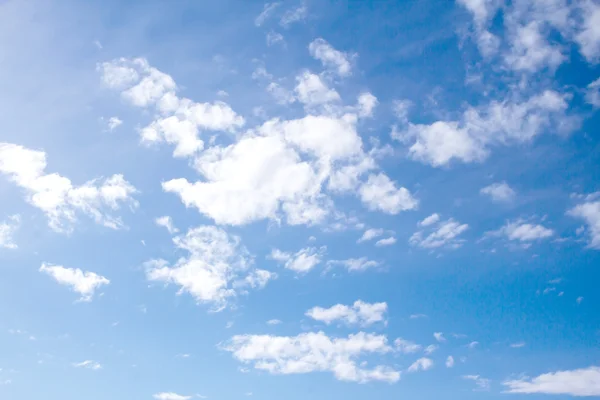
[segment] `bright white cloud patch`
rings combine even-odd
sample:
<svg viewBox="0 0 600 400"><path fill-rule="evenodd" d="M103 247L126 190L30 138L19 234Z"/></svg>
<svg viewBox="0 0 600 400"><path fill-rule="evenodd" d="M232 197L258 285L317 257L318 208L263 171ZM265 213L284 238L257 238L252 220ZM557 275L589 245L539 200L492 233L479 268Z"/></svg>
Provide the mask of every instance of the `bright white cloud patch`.
<svg viewBox="0 0 600 400"><path fill-rule="evenodd" d="M361 186L359 191L361 200L366 204L369 209L382 211L386 213L395 215L402 211L412 210L417 208L418 202L405 187L397 188L395 183L384 173L370 175L366 183Z"/></svg>
<svg viewBox="0 0 600 400"><path fill-rule="evenodd" d="M424 227L432 225L436 223L440 220L440 215L436 213L433 214L427 217L418 223L418 225Z"/></svg>
<svg viewBox="0 0 600 400"><path fill-rule="evenodd" d="M397 382L400 378L400 372L388 366L379 365L369 369L357 365L357 359L363 355L384 354L392 351L385 336L369 334L362 332L350 335L346 338L330 338L322 332L316 333L304 333L297 336L243 335L235 336L223 346L224 350L231 352L236 359L243 363L253 365L256 369L266 371L272 374L304 374L314 372L331 372L338 380L364 383L372 381Z"/></svg>
<svg viewBox="0 0 600 400"><path fill-rule="evenodd" d="M328 87L318 75L308 72L304 72L296 78L297 84L295 92L299 101L308 106L317 106L342 100L341 99L337 91Z"/></svg>
<svg viewBox="0 0 600 400"><path fill-rule="evenodd" d="M550 238L554 235L554 231L541 225L527 223L522 220L517 220L508 223L497 231L491 233L491 234L504 236L512 241L529 242Z"/></svg>
<svg viewBox="0 0 600 400"><path fill-rule="evenodd" d="M386 322L385 315L387 312L387 305L385 302L379 303L368 303L358 300L351 306L337 304L329 308L315 307L307 311L305 315L315 320L323 322L329 325L334 322L341 322L352 325L368 326L378 322Z"/></svg>
<svg viewBox="0 0 600 400"><path fill-rule="evenodd" d="M159 226L164 227L170 234L174 234L180 231L174 226L172 218L169 216L163 216L155 219L155 223Z"/></svg>
<svg viewBox="0 0 600 400"><path fill-rule="evenodd" d="M375 244L377 247L381 247L388 246L395 244L397 240L396 239L395 237L389 237L387 238L381 239L376 242Z"/></svg>
<svg viewBox="0 0 600 400"><path fill-rule="evenodd" d="M182 395L172 392L161 392L163 393L158 393L153 395L153 398L157 400L188 400L192 398L192 396L186 396Z"/></svg>
<svg viewBox="0 0 600 400"><path fill-rule="evenodd" d="M597 198L600 193L597 193L586 197L588 200L574 207L568 211L568 215L584 220L587 225L587 231L589 238L589 247L595 249L600 249L600 201L593 199Z"/></svg>
<svg viewBox="0 0 600 400"><path fill-rule="evenodd" d="M121 125L122 125L123 121L117 117L112 117L108 119L107 125L109 130L112 131L114 130Z"/></svg>
<svg viewBox="0 0 600 400"><path fill-rule="evenodd" d="M274 276L266 271L252 269L252 258L246 249L241 245L238 237L229 235L224 231L214 226L201 226L190 230L184 235L177 236L172 240L176 248L186 251L188 255L179 259L172 267L164 260L151 260L146 263L146 276L148 280L173 284L180 287L178 294L187 292L195 298L197 302L211 304L215 310L221 310L226 306L229 299L236 295L236 288L250 287L261 288Z"/></svg>
<svg viewBox="0 0 600 400"><path fill-rule="evenodd" d="M533 378L524 378L513 380L508 380L503 383L508 393L537 394L546 394L576 396L600 396L600 367L592 366L591 367L573 370L558 371L540 375Z"/></svg>
<svg viewBox="0 0 600 400"><path fill-rule="evenodd" d="M498 202L510 202L515 198L516 194L514 190L505 182L498 183L494 183L481 189L479 193L489 196L493 201Z"/></svg>
<svg viewBox="0 0 600 400"><path fill-rule="evenodd" d="M77 368L81 368L94 370L98 370L102 369L102 365L97 362L91 360L87 360L79 363L74 363L73 366Z"/></svg>
<svg viewBox="0 0 600 400"><path fill-rule="evenodd" d="M455 361L453 357L454 356L448 356L446 360L445 364L447 368L451 368L454 367Z"/></svg>
<svg viewBox="0 0 600 400"><path fill-rule="evenodd" d="M377 261L371 260L365 257L359 258L352 258L344 260L332 260L328 261L328 265L340 265L346 268L348 271L353 272L365 271L365 270L377 267L381 264Z"/></svg>
<svg viewBox="0 0 600 400"><path fill-rule="evenodd" d="M394 341L394 345L396 349L396 350L404 354L410 354L415 353L421 350L422 346L411 341L400 338L398 338Z"/></svg>
<svg viewBox="0 0 600 400"><path fill-rule="evenodd" d="M131 196L136 193L136 189L120 175L114 175L105 179L89 181L79 186L74 186L69 179L56 173L46 174L46 154L42 151L32 150L18 145L6 143L0 143L0 173L8 176L10 180L25 191L27 202L44 212L48 218L49 226L54 230L62 232L71 232L73 223L77 220L77 213L88 215L99 224L115 229L123 227L123 223L120 218L111 216L108 212L117 210L123 205L127 205L131 208L137 207L137 201Z"/></svg>
<svg viewBox="0 0 600 400"><path fill-rule="evenodd" d="M408 372L411 372L426 371L434 367L434 363L431 359L423 357L417 360L412 364L408 367Z"/></svg>
<svg viewBox="0 0 600 400"><path fill-rule="evenodd" d="M351 63L352 55L339 51L332 47L328 42L321 38L318 38L309 44L309 49L311 56L320 61L323 65L325 67L336 72L339 76L343 77L351 75Z"/></svg>
<svg viewBox="0 0 600 400"><path fill-rule="evenodd" d="M428 235L425 230L421 230L414 233L408 241L412 245L427 249L433 249L442 247L455 248L460 247L464 241L458 237L469 228L467 224L461 224L451 218L447 220L435 223L428 221L427 227L430 232ZM423 221L419 224L422 225Z"/></svg>
<svg viewBox="0 0 600 400"><path fill-rule="evenodd" d="M80 301L86 302L91 301L96 290L103 285L107 285L111 282L106 278L93 272L83 271L80 269L66 268L62 266L43 263L38 271L49 275L57 282L62 285L68 286L73 291L81 295Z"/></svg>
<svg viewBox="0 0 600 400"><path fill-rule="evenodd" d="M433 335L436 340L437 341L441 343L447 342L442 332L435 332Z"/></svg>
<svg viewBox="0 0 600 400"><path fill-rule="evenodd" d="M0 248L15 249L19 246L13 241L13 235L20 225L20 215L12 215L6 220L0 223Z"/></svg>
<svg viewBox="0 0 600 400"><path fill-rule="evenodd" d="M600 77L587 86L587 91L585 97L586 101L594 107L596 108L600 108Z"/></svg>
<svg viewBox="0 0 600 400"><path fill-rule="evenodd" d="M321 262L326 250L325 247L318 248L312 247L306 247L293 254L281 251L277 249L272 250L270 257L274 260L283 264L286 268L299 273L305 273L311 270Z"/></svg>
<svg viewBox="0 0 600 400"><path fill-rule="evenodd" d="M365 231L362 236L358 239L357 243L361 243L363 242L372 240L380 236L384 233L384 229L379 229L372 228L365 230Z"/></svg>
<svg viewBox="0 0 600 400"><path fill-rule="evenodd" d="M368 92L359 94L358 101L359 116L364 117L371 117L376 106L377 106L378 102L377 98L372 94Z"/></svg>

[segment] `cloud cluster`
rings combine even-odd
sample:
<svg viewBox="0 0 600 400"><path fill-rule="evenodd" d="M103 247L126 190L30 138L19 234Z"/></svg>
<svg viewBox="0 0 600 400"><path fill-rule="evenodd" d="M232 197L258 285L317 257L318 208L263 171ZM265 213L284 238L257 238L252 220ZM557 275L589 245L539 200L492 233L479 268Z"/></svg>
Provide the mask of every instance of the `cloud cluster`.
<svg viewBox="0 0 600 400"><path fill-rule="evenodd" d="M96 290L103 285L107 285L111 282L106 278L93 272L83 271L80 269L68 268L58 265L54 265L43 263L40 268L39 271L52 277L57 283L70 287L71 290L81 295L80 301L87 302L91 301Z"/></svg>
<svg viewBox="0 0 600 400"><path fill-rule="evenodd" d="M468 225L460 223L451 218L445 221L439 221L439 214L433 214L417 224L423 229L417 231L410 237L409 242L412 246L416 246L426 249L434 249L443 247L452 248L457 248L461 246L464 241L458 237L468 229Z"/></svg>
<svg viewBox="0 0 600 400"><path fill-rule="evenodd" d="M329 308L315 307L307 311L305 315L315 320L323 322L328 325L337 321L350 325L368 326L378 322L386 322L385 315L387 312L387 303L383 302L379 303L368 303L358 300L352 306L337 304Z"/></svg>
<svg viewBox="0 0 600 400"><path fill-rule="evenodd" d="M600 396L600 367L590 366L592 367L573 370L560 371L543 374L533 378L524 377L519 379L509 380L503 382L507 392L511 393L538 394L546 394L576 396Z"/></svg>

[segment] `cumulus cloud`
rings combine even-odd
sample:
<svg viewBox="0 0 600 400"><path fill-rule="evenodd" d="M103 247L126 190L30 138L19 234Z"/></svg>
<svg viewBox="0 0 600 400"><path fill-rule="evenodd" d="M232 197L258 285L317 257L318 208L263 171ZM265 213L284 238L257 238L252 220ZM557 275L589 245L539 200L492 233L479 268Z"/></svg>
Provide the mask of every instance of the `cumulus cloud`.
<svg viewBox="0 0 600 400"><path fill-rule="evenodd" d="M393 350L388 344L385 336L369 334L362 332L350 335L346 338L333 338L326 335L322 332L304 333L297 336L243 335L235 336L229 341L223 345L223 349L232 353L235 359L245 364L251 364L256 369L268 372L272 374L303 374L315 372L332 372L337 380L363 383L378 381L393 383L400 379L400 372L388 366L380 365L370 369L357 365L357 359L365 355L384 354L389 353Z"/></svg>
<svg viewBox="0 0 600 400"><path fill-rule="evenodd" d="M433 335L436 340L437 341L441 343L447 342L442 332L435 332Z"/></svg>
<svg viewBox="0 0 600 400"><path fill-rule="evenodd" d="M411 341L403 339L404 338L397 338L394 342L395 349L401 353L406 354L410 354L415 353L421 350L422 346Z"/></svg>
<svg viewBox="0 0 600 400"><path fill-rule="evenodd" d="M155 223L159 226L164 227L171 234L173 234L179 232L179 231L174 225L172 218L169 216L163 216L155 219Z"/></svg>
<svg viewBox="0 0 600 400"><path fill-rule="evenodd" d="M378 247L389 246L395 244L397 240L396 239L395 237L390 237L382 239L381 239L376 242L375 245Z"/></svg>
<svg viewBox="0 0 600 400"><path fill-rule="evenodd" d="M321 38L318 38L309 44L309 49L311 56L320 61L323 65L325 67L337 73L339 76L344 77L351 75L352 70L351 61L353 56L349 54L339 51L332 47L328 42Z"/></svg>
<svg viewBox="0 0 600 400"><path fill-rule="evenodd" d="M298 273L305 273L311 270L321 262L326 250L325 247L318 248L314 247L308 247L300 250L294 254L282 251L278 249L273 249L270 256L274 260L283 264L285 268L289 269Z"/></svg>
<svg viewBox="0 0 600 400"><path fill-rule="evenodd" d="M21 219L19 214L10 216L6 221L0 222L0 248L15 249L18 247L13 238L15 231L19 228Z"/></svg>
<svg viewBox="0 0 600 400"><path fill-rule="evenodd" d="M296 78L297 84L295 91L298 100L302 103L310 107L312 107L334 102L340 101L341 97L336 90L328 87L318 75L306 71Z"/></svg>
<svg viewBox="0 0 600 400"><path fill-rule="evenodd" d="M172 392L163 392L152 395L154 396L152 397L157 400L188 400L192 398L192 396L188 396L180 395L176 393Z"/></svg>
<svg viewBox="0 0 600 400"><path fill-rule="evenodd" d="M510 202L515 198L516 194L514 190L505 182L491 184L481 189L480 192L481 194L489 196L493 201L498 202Z"/></svg>
<svg viewBox="0 0 600 400"><path fill-rule="evenodd" d="M595 108L600 108L600 77L587 86L587 91L585 97L586 101L590 104Z"/></svg>
<svg viewBox="0 0 600 400"><path fill-rule="evenodd" d="M373 260L369 260L369 259L365 257L359 258L352 258L344 260L332 260L328 261L328 265L340 265L347 269L348 271L353 272L357 272L364 271L368 269L377 267L381 264L378 262Z"/></svg>
<svg viewBox="0 0 600 400"><path fill-rule="evenodd" d="M402 211L412 210L417 208L418 202L405 187L397 188L395 183L385 174L380 173L376 175L372 173L366 182L360 187L359 191L361 200L365 203L370 210L378 210L386 213L395 215Z"/></svg>
<svg viewBox="0 0 600 400"><path fill-rule="evenodd" d="M107 124L109 131L112 131L121 125L122 125L123 121L117 117L112 117L108 120Z"/></svg>
<svg viewBox="0 0 600 400"><path fill-rule="evenodd" d="M236 289L247 287L254 288L262 288L275 275L267 271L252 269L253 259L246 249L240 242L240 237L229 235L223 230L213 226L202 226L190 229L185 235L176 236L173 241L176 248L186 251L188 255L179 259L172 267L164 260L151 260L145 263L146 271L146 276L149 281L164 282L168 284L173 284L180 287L178 294L189 293L199 303L206 303L212 305L215 311L222 310L237 293Z"/></svg>
<svg viewBox="0 0 600 400"><path fill-rule="evenodd" d="M315 307L307 311L305 315L315 320L323 322L328 325L337 321L343 322L349 325L353 325L368 326L378 322L382 322L386 323L385 315L387 312L387 305L385 302L379 303L368 303L358 300L352 306L337 304L329 308Z"/></svg>
<svg viewBox="0 0 600 400"><path fill-rule="evenodd" d="M434 367L434 363L431 359L423 357L417 360L408 368L408 372L411 372L426 371Z"/></svg>
<svg viewBox="0 0 600 400"><path fill-rule="evenodd" d="M500 236L505 236L507 239L512 241L527 242L535 241L549 238L554 235L554 231L541 225L537 224L526 223L522 220L517 220L512 222L508 222L502 227L499 230L488 233L490 234Z"/></svg>
<svg viewBox="0 0 600 400"><path fill-rule="evenodd" d="M357 243L361 243L363 242L372 240L380 236L384 233L384 229L379 229L372 228L365 230L362 236L357 241Z"/></svg>
<svg viewBox="0 0 600 400"><path fill-rule="evenodd" d="M42 151L32 150L19 145L4 143L0 143L0 173L7 175L10 180L25 191L27 200L30 204L44 212L48 219L48 224L53 230L61 232L70 232L78 214L84 214L94 219L96 223L115 229L125 226L120 218L112 216L108 212L117 210L123 205L127 205L131 208L137 207L138 203L132 196L136 193L136 189L120 175L114 175L108 178L89 181L79 186L74 186L71 180L56 173L46 174L46 154Z"/></svg>
<svg viewBox="0 0 600 400"><path fill-rule="evenodd" d="M455 361L453 357L454 356L448 356L446 360L445 364L447 368L451 368L454 367Z"/></svg>
<svg viewBox="0 0 600 400"><path fill-rule="evenodd" d="M62 266L43 263L42 264L39 271L52 277L57 283L70 287L71 290L81 295L80 301L87 302L91 301L96 290L103 285L107 285L111 282L106 278L93 272L85 271L85 272L80 269L66 268Z"/></svg>
<svg viewBox="0 0 600 400"><path fill-rule="evenodd" d="M583 220L587 225L586 229L589 237L588 247L594 249L600 249L600 201L595 199L600 193L597 193L586 197L586 201L570 209L567 214L575 218Z"/></svg>
<svg viewBox="0 0 600 400"><path fill-rule="evenodd" d="M579 396L583 397L588 396L600 396L600 367L592 366L587 368L559 371L543 374L533 378L525 377L514 380L508 380L503 383L508 393L533 394L551 394L556 395Z"/></svg>
<svg viewBox="0 0 600 400"><path fill-rule="evenodd" d="M420 230L414 233L408 241L411 245L427 249L433 249L442 247L455 248L460 247L464 241L458 237L469 228L467 224L461 224L451 218L445 221L439 221L434 223L430 222L427 226L430 232L428 235L425 230Z"/></svg>
<svg viewBox="0 0 600 400"><path fill-rule="evenodd" d="M422 227L426 227L432 225L436 223L440 220L440 215L436 213L434 213L424 219L417 224Z"/></svg>
<svg viewBox="0 0 600 400"><path fill-rule="evenodd" d="M95 370L99 370L102 369L102 365L97 362L91 360L87 360L79 363L72 363L73 367L80 368Z"/></svg>

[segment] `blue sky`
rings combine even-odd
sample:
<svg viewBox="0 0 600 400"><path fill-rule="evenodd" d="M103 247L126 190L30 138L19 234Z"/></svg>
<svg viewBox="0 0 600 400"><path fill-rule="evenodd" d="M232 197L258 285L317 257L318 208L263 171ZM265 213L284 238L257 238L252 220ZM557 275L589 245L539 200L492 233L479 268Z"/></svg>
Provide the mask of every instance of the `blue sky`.
<svg viewBox="0 0 600 400"><path fill-rule="evenodd" d="M600 242L599 136L600 76L600 3L594 0L514 0L285 2L223 1L8 1L0 4L0 286L0 399L92 399L349 399L562 399L600 396L600 296L597 289Z"/></svg>

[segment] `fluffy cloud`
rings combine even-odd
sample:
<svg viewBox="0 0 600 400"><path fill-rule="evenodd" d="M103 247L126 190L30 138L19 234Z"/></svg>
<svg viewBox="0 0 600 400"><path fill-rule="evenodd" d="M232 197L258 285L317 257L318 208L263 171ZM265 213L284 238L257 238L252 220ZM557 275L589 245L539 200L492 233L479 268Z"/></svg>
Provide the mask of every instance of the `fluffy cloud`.
<svg viewBox="0 0 600 400"><path fill-rule="evenodd" d="M97 362L91 360L87 360L82 362L73 364L73 367L80 368L95 370L99 370L102 369L102 365Z"/></svg>
<svg viewBox="0 0 600 400"><path fill-rule="evenodd" d="M108 119L107 125L109 130L112 131L122 124L124 122L117 117L112 117Z"/></svg>
<svg viewBox="0 0 600 400"><path fill-rule="evenodd" d="M461 224L451 218L445 221L437 222L433 223L429 221L427 226L430 226L434 229L427 235L424 230L416 231L408 241L412 245L427 249L433 249L441 247L456 248L461 246L464 241L458 237L469 228L467 224ZM421 226L424 221L421 221Z"/></svg>
<svg viewBox="0 0 600 400"><path fill-rule="evenodd" d="M43 263L38 271L48 274L57 282L62 285L68 286L73 291L81 295L80 301L86 302L91 301L96 290L103 285L107 285L111 282L107 278L92 272L85 271L85 272L80 269L66 268L62 266Z"/></svg>
<svg viewBox="0 0 600 400"><path fill-rule="evenodd" d="M265 21L271 17L274 12L281 4L282 3L276 2L272 3L268 3L264 4L263 10L255 19L255 26L260 27Z"/></svg>
<svg viewBox="0 0 600 400"><path fill-rule="evenodd" d="M331 372L338 380L364 383L372 381L397 382L400 378L400 372L388 366L379 365L371 369L367 369L359 366L356 360L363 355L388 353L393 350L387 343L386 337L362 332L350 335L346 338L330 338L322 332L315 333L304 333L297 336L243 335L235 336L222 347L231 353L239 361L246 364L252 364L256 369L266 371L272 374L304 374L314 372Z"/></svg>
<svg viewBox="0 0 600 400"><path fill-rule="evenodd" d="M312 269L321 262L326 250L325 247L318 248L312 247L306 247L293 254L281 251L278 249L273 249L270 256L273 259L283 264L286 268L299 273L306 273Z"/></svg>
<svg viewBox="0 0 600 400"><path fill-rule="evenodd" d="M600 60L600 5L596 2L588 0L584 1L578 3L582 5L582 10L581 15L583 19L583 23L581 26L581 30L575 35L575 40L580 47L580 51L589 62L594 63L598 63Z"/></svg>
<svg viewBox="0 0 600 400"><path fill-rule="evenodd" d="M353 56L337 50L331 46L328 42L321 38L319 38L310 43L309 48L311 56L320 61L323 65L325 67L336 72L341 77L349 76L351 73L351 60Z"/></svg>
<svg viewBox="0 0 600 400"><path fill-rule="evenodd" d="M390 180L388 176L382 173L370 175L367 181L361 186L359 191L361 200L366 204L369 209L374 210L379 210L389 214L397 214L402 211L417 209L418 202L405 187L397 188L394 182Z"/></svg>
<svg viewBox="0 0 600 400"><path fill-rule="evenodd" d="M381 239L376 242L375 245L378 247L389 246L395 244L397 240L396 239L395 237L390 237L382 239Z"/></svg>
<svg viewBox="0 0 600 400"><path fill-rule="evenodd" d="M155 219L155 223L159 226L164 227L170 234L174 234L180 231L174 226L172 218L169 216L163 216Z"/></svg>
<svg viewBox="0 0 600 400"><path fill-rule="evenodd" d="M522 220L518 220L508 223L497 231L491 232L491 234L504 236L512 241L529 242L549 238L554 235L554 231L538 224L533 224L527 223Z"/></svg>
<svg viewBox="0 0 600 400"><path fill-rule="evenodd" d="M98 69L102 74L102 80L107 87L120 91L123 98L135 106L144 108L153 106L158 113L154 121L140 131L142 141L148 143L166 142L175 146L174 156L179 157L192 156L204 148L204 142L199 138L200 131L232 131L244 125L245 120L234 112L228 104L219 101L212 103L198 103L186 98L180 98L176 94L178 88L172 77L151 66L146 59L140 58L131 59L121 58L99 64Z"/></svg>
<svg viewBox="0 0 600 400"><path fill-rule="evenodd" d="M410 354L415 353L421 350L422 346L411 341L400 338L398 338L394 341L394 345L396 349L396 350L404 354Z"/></svg>
<svg viewBox="0 0 600 400"><path fill-rule="evenodd" d="M437 341L441 343L447 342L442 332L435 332L433 335L436 340Z"/></svg>
<svg viewBox="0 0 600 400"><path fill-rule="evenodd" d="M436 213L434 213L424 219L417 224L422 227L426 227L432 225L436 223L440 220L440 215Z"/></svg>
<svg viewBox="0 0 600 400"><path fill-rule="evenodd" d="M567 214L573 217L581 219L585 221L587 225L587 229L590 240L589 241L589 247L595 249L600 249L600 200L595 200L600 194L600 192L595 194L587 196L586 201L570 209Z"/></svg>
<svg viewBox="0 0 600 400"><path fill-rule="evenodd" d="M386 322L385 315L387 312L387 305L385 302L379 303L368 303L358 300L351 306L337 304L329 308L315 307L307 311L305 315L315 320L323 322L328 325L334 322L339 321L351 325L356 325L367 326L379 322Z"/></svg>
<svg viewBox="0 0 600 400"><path fill-rule="evenodd" d="M372 228L365 230L362 236L357 241L357 243L361 243L363 242L372 240L380 236L384 233L384 229L379 229Z"/></svg>
<svg viewBox="0 0 600 400"><path fill-rule="evenodd" d="M373 115L373 111L377 105L378 101L376 97L369 92L365 92L360 94L358 98L358 112L359 116L364 117L370 117Z"/></svg>
<svg viewBox="0 0 600 400"><path fill-rule="evenodd" d="M533 378L529 378L525 377L517 380L509 380L502 383L509 393L540 394L548 394L574 396L600 396L600 367L592 366L593 367L573 370L560 371L543 374Z"/></svg>
<svg viewBox="0 0 600 400"><path fill-rule="evenodd" d="M344 260L332 260L328 261L328 265L340 265L346 268L348 271L353 272L364 271L371 268L374 268L380 265L380 263L376 261L367 259L365 256L360 258L352 258Z"/></svg>
<svg viewBox="0 0 600 400"><path fill-rule="evenodd" d="M493 201L498 202L510 202L515 198L516 194L514 190L505 182L491 184L481 189L480 192L481 194L489 196Z"/></svg>
<svg viewBox="0 0 600 400"><path fill-rule="evenodd" d="M192 398L192 396L186 396L177 394L173 392L161 392L163 393L158 393L153 395L153 398L157 400L188 400Z"/></svg>
<svg viewBox="0 0 600 400"><path fill-rule="evenodd" d="M459 121L437 121L430 124L408 124L402 132L394 132L394 138L410 145L408 149L409 156L415 160L437 167L448 165L453 159L467 163L485 160L489 153L489 147L496 145L509 145L513 143L521 143L530 141L550 127L557 127L557 131L570 131L576 126L567 114L569 96L550 90L547 90L524 101L518 101L509 99L501 102L495 100L480 108L469 107L463 114Z"/></svg>
<svg viewBox="0 0 600 400"><path fill-rule="evenodd" d="M241 245L238 237L229 235L224 231L214 226L201 226L190 230L184 235L177 236L172 240L177 248L188 252L188 256L180 258L172 267L165 260L151 260L146 263L146 276L148 280L173 284L180 287L178 294L187 292L195 298L198 302L211 304L215 310L221 310L226 306L229 299L237 294L236 288L250 287L261 288L275 276L267 271L255 270L251 268L253 261L247 250Z"/></svg>
<svg viewBox="0 0 600 400"><path fill-rule="evenodd" d="M408 372L411 372L426 371L434 367L434 363L431 359L423 357L417 360L408 368Z"/></svg>
<svg viewBox="0 0 600 400"><path fill-rule="evenodd" d="M118 210L123 203L133 208L138 206L132 195L137 192L135 188L120 175L114 175L104 180L91 180L80 186L74 186L69 179L56 173L46 174L46 154L42 151L32 150L18 145L6 143L0 143L0 173L7 175L9 179L25 191L27 201L44 212L48 218L49 226L54 230L61 232L70 232L79 212L91 217L99 224L115 229L121 228L123 224L120 218L111 216L107 212Z"/></svg>
<svg viewBox="0 0 600 400"><path fill-rule="evenodd" d="M306 18L308 14L308 10L305 4L304 4L296 8L286 11L280 20L280 25L286 28L294 23L302 21Z"/></svg>
<svg viewBox="0 0 600 400"><path fill-rule="evenodd" d="M317 106L328 103L340 101L341 99L339 94L335 90L328 87L319 76L309 72L305 72L296 78L298 83L295 89L296 94L299 101L308 106Z"/></svg>
<svg viewBox="0 0 600 400"><path fill-rule="evenodd" d="M6 220L0 223L0 248L15 249L18 247L14 242L13 235L20 225L20 215L12 215Z"/></svg>
<svg viewBox="0 0 600 400"><path fill-rule="evenodd" d="M587 91L585 97L586 101L594 107L596 108L600 108L600 77L587 86Z"/></svg>
<svg viewBox="0 0 600 400"><path fill-rule="evenodd" d="M454 367L455 361L453 357L454 356L448 356L446 360L445 364L447 368L451 368Z"/></svg>
<svg viewBox="0 0 600 400"><path fill-rule="evenodd" d="M482 377L478 375L467 375L463 376L463 380L464 379L472 381L475 383L476 387L477 388L473 390L484 391L488 391L490 388L490 380Z"/></svg>

